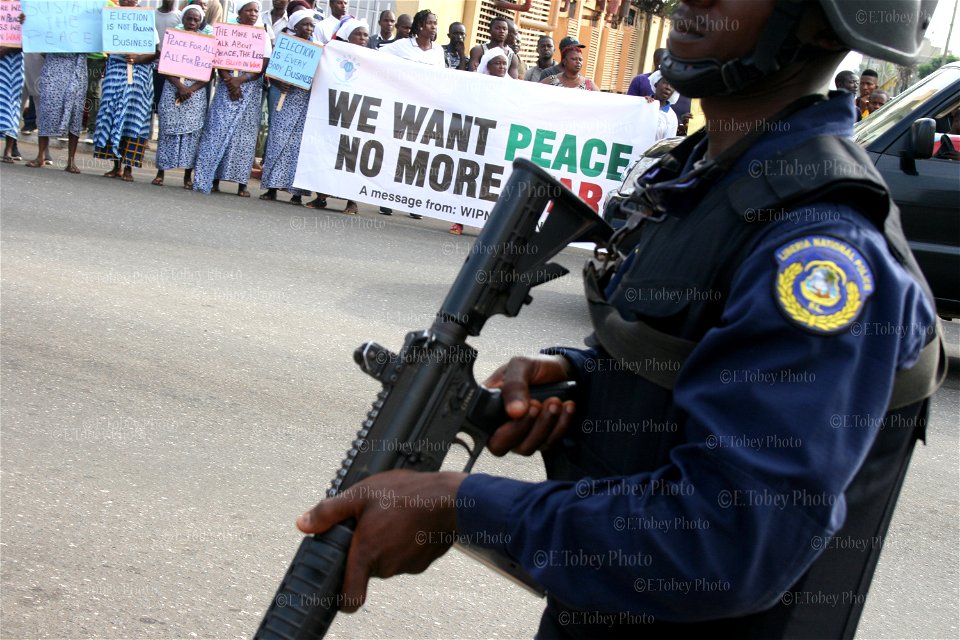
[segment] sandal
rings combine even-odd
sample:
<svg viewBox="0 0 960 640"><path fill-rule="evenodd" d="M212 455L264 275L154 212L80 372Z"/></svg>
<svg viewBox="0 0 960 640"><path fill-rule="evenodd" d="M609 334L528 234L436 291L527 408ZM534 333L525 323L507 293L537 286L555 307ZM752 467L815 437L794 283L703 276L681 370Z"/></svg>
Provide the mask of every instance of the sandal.
<svg viewBox="0 0 960 640"><path fill-rule="evenodd" d="M321 198L319 197L308 203L304 206L311 209L326 209L327 205L327 201L326 198Z"/></svg>
<svg viewBox="0 0 960 640"><path fill-rule="evenodd" d="M271 192L269 189L268 191L260 195L258 199L265 201L277 201L277 195L275 191Z"/></svg>
<svg viewBox="0 0 960 640"><path fill-rule="evenodd" d="M461 235L463 230L463 225L457 223L453 223L449 230L450 233L456 235Z"/></svg>
<svg viewBox="0 0 960 640"><path fill-rule="evenodd" d="M11 156L4 155L6 156L3 156L2 161L3 163L12 164L14 163L14 158Z"/></svg>
<svg viewBox="0 0 960 640"><path fill-rule="evenodd" d="M349 200L343 212L344 214L349 215L358 215L358 208L357 203Z"/></svg>
<svg viewBox="0 0 960 640"><path fill-rule="evenodd" d="M157 186L163 186L164 178L158 177L156 177L151 183L152 185Z"/></svg>

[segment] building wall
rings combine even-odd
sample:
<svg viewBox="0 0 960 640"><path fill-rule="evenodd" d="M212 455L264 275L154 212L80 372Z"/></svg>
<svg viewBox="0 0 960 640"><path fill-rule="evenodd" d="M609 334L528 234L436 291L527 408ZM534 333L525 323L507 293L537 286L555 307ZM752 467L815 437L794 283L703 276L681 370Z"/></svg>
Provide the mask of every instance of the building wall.
<svg viewBox="0 0 960 640"><path fill-rule="evenodd" d="M462 21L462 16L464 12L464 0L397 0L393 3L397 7L396 11L397 15L404 13L409 14L412 18L419 10L428 9L438 16L438 31L437 44L446 44L449 40L447 36L449 25L453 22Z"/></svg>
<svg viewBox="0 0 960 640"><path fill-rule="evenodd" d="M379 14L384 10L393 10L395 3L393 0L348 0L348 5L347 12L357 18L366 19L370 26L370 36L380 33L378 24ZM323 7L325 14L329 14L329 8L328 3L324 0Z"/></svg>

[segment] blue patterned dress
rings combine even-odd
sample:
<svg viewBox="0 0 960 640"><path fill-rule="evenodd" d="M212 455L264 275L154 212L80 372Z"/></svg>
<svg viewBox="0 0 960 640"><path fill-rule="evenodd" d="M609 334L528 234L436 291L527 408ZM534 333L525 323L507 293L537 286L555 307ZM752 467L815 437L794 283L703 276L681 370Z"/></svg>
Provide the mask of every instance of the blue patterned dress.
<svg viewBox="0 0 960 640"><path fill-rule="evenodd" d="M24 79L23 55L21 51L15 51L0 58L0 134L6 137L18 138L21 115L21 95Z"/></svg>
<svg viewBox="0 0 960 640"><path fill-rule="evenodd" d="M257 78L241 84L241 99L235 101L230 99L227 85L218 77L218 84L214 98L209 108L200 143L200 148L195 165L194 190L205 193L211 193L213 180L223 180L244 184L248 182L254 159L256 142L262 113L262 78Z"/></svg>
<svg viewBox="0 0 960 640"><path fill-rule="evenodd" d="M84 104L88 82L86 54L62 54L46 53L37 88L40 96L39 104L38 135L46 137L60 137L69 133L79 137L83 124Z"/></svg>
<svg viewBox="0 0 960 640"><path fill-rule="evenodd" d="M176 104L176 87L164 78L163 88L158 106L159 131L156 158L157 170L165 170L181 168L192 169L196 160L207 107L207 90L199 90L191 95L187 101L179 105ZM182 78L181 82L188 87L194 85L197 81Z"/></svg>
<svg viewBox="0 0 960 640"><path fill-rule="evenodd" d="M168 81L165 75L157 108L158 118L158 138L156 158L157 170L165 170L181 168L192 169L195 164L207 108L209 86L192 94L188 100L180 105L176 105L176 87ZM213 35L212 27L206 26L198 32L208 35ZM193 86L197 81L182 78L181 82L187 87ZM184 31L182 25L175 28Z"/></svg>
<svg viewBox="0 0 960 640"><path fill-rule="evenodd" d="M273 107L265 153L261 181L261 188L283 189L295 195L305 195L311 192L293 187L294 180L310 95L310 91L296 87L290 87L280 111ZM270 94L276 93L276 99L271 99L271 103L276 104L281 93L276 87L271 87Z"/></svg>
<svg viewBox="0 0 960 640"><path fill-rule="evenodd" d="M153 95L153 63L133 64L133 84L127 84L127 64L125 55L109 55L102 85L102 96L97 118L94 140L94 158L120 160L123 164L141 167L144 153L150 135Z"/></svg>

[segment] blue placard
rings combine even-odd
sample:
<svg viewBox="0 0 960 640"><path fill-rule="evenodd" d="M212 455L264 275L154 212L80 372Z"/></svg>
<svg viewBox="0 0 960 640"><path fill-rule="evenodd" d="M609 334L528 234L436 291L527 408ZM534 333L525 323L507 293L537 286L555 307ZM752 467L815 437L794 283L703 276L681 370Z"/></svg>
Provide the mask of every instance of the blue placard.
<svg viewBox="0 0 960 640"><path fill-rule="evenodd" d="M317 69L323 48L308 41L285 34L278 34L266 72L266 76L309 90Z"/></svg>
<svg viewBox="0 0 960 640"><path fill-rule="evenodd" d="M89 53L102 51L102 12L105 5L104 0L21 0L21 7L26 18L22 28L23 40L23 51L27 53Z"/></svg>
<svg viewBox="0 0 960 640"><path fill-rule="evenodd" d="M103 10L102 32L103 52L110 53L133 54L144 54L155 53L157 45L154 10L147 8L130 8L110 7Z"/></svg>

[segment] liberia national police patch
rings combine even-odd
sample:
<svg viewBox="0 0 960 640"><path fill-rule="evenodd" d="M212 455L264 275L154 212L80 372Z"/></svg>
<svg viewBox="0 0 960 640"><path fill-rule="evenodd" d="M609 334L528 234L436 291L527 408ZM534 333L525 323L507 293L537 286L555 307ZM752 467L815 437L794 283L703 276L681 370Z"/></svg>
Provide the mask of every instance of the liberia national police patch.
<svg viewBox="0 0 960 640"><path fill-rule="evenodd" d="M875 286L873 275L865 258L849 244L828 236L808 236L791 241L779 248L775 255L778 267L775 283L775 296L781 310L789 320L805 329L822 334L833 334L844 330L855 321Z"/></svg>

